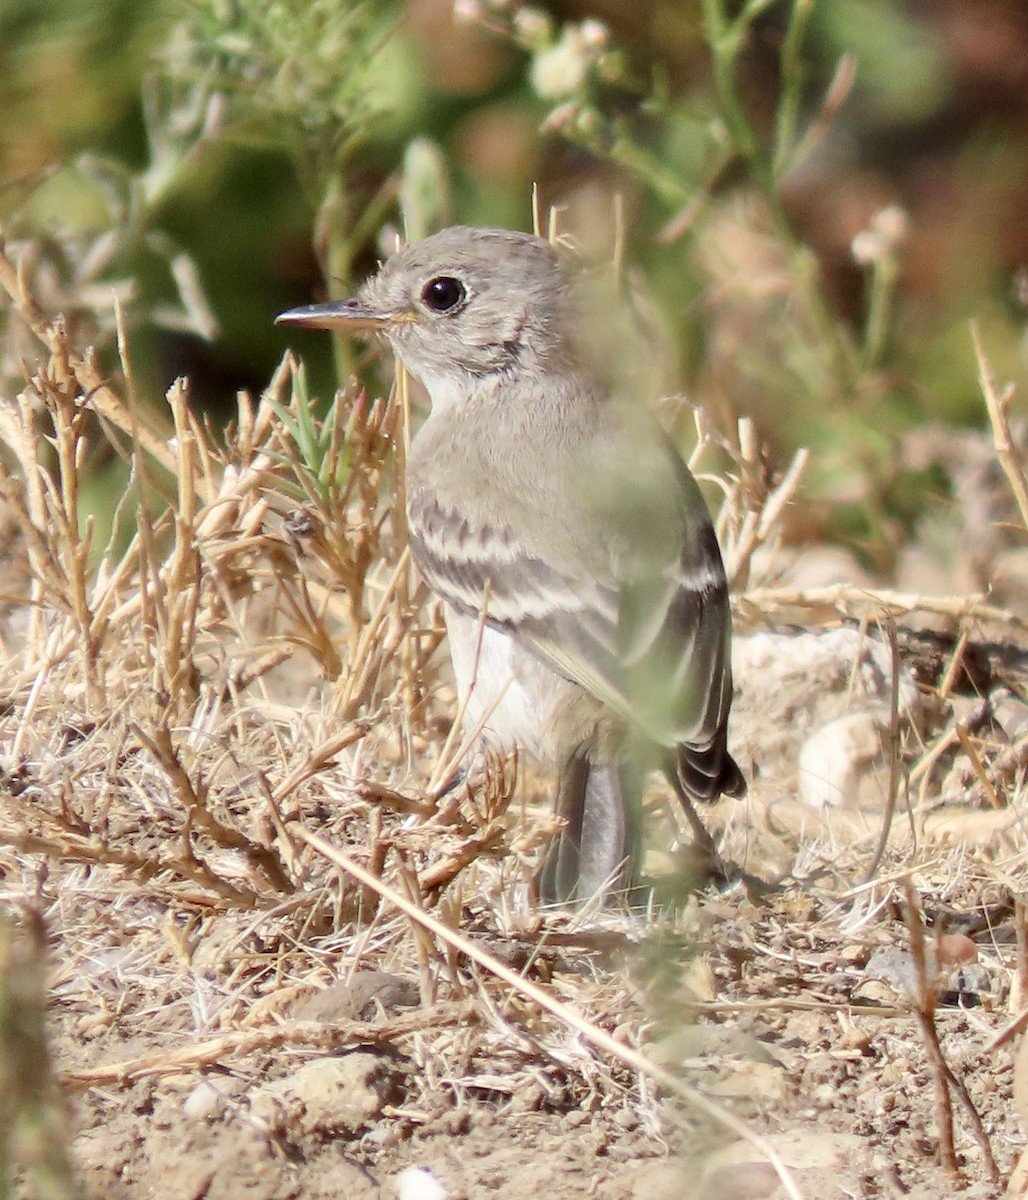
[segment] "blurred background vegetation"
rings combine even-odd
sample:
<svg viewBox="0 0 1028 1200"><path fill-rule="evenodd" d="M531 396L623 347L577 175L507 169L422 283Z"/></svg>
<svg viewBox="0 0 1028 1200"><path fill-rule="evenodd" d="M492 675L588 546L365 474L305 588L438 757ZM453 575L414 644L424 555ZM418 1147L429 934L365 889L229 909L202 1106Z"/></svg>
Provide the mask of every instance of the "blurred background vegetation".
<svg viewBox="0 0 1028 1200"><path fill-rule="evenodd" d="M563 205L562 225L593 255L608 255L619 239L638 310L667 347L654 388L702 406L727 439L741 414L755 418L773 474L800 444L814 451L789 537L838 541L880 579L897 579L901 549L930 512L957 504L946 463L916 440L925 429L961 429L985 423L967 321L976 319L997 375L1023 381L1028 340L1028 5L1016 0L590 0L521 6L500 0L5 0L0 12L0 228L45 301L116 370L113 295L122 302L137 393L156 404L175 375L189 375L195 404L220 421L233 413L239 388L258 393L290 344L309 362L313 391L327 399L352 360L324 336L275 329L273 316L287 307L349 292L403 226L412 238L453 221L531 228L533 181L542 206ZM29 342L7 327L0 383L12 395ZM97 492L111 494L121 464L96 462Z"/></svg>

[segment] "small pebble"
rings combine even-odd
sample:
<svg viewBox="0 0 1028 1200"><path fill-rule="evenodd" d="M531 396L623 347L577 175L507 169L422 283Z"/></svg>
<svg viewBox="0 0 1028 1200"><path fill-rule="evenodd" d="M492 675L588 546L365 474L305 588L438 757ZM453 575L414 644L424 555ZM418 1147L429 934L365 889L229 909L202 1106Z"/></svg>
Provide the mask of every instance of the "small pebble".
<svg viewBox="0 0 1028 1200"><path fill-rule="evenodd" d="M395 1179L398 1200L446 1200L449 1194L443 1185L427 1170L419 1167L413 1166L404 1169Z"/></svg>
<svg viewBox="0 0 1028 1200"><path fill-rule="evenodd" d="M182 1104L183 1115L193 1120L205 1120L218 1116L224 1111L226 1104L225 1097L214 1084L207 1080L203 1080L191 1091Z"/></svg>

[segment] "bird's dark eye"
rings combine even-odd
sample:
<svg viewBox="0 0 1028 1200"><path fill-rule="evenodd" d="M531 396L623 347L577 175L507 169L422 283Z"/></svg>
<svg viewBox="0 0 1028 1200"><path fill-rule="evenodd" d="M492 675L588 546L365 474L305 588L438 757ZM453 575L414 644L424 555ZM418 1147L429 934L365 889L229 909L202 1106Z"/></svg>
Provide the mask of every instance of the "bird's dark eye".
<svg viewBox="0 0 1028 1200"><path fill-rule="evenodd" d="M422 300L429 309L437 313L444 313L452 310L462 303L466 298L466 290L462 282L454 277L446 276L440 276L432 279L424 286L422 293Z"/></svg>

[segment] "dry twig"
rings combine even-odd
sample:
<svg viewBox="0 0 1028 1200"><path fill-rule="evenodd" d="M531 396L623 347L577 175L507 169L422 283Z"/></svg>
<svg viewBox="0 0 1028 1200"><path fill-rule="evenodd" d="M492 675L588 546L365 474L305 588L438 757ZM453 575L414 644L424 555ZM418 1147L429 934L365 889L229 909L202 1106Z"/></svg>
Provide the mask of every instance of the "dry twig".
<svg viewBox="0 0 1028 1200"><path fill-rule="evenodd" d="M939 1137L940 1164L953 1178L959 1175L953 1136L953 1119L951 1093L955 1093L967 1115L972 1133L981 1151L987 1177L992 1182L998 1182L999 1174L988 1135L964 1083L952 1071L943 1053L934 1016L939 982L938 965L934 962L930 970L920 909L909 875L901 881L904 893L904 915L910 937L910 948L915 971L916 991L911 998L933 1074L936 1102L936 1126Z"/></svg>
<svg viewBox="0 0 1028 1200"><path fill-rule="evenodd" d="M1014 385L1009 383L1000 394L997 390L995 380L981 341L977 322L971 321L971 334L979 370L979 381L989 417L997 458L1006 476L1019 511L1024 528L1028 533L1028 473L1022 460L1016 450L1011 434L1008 416L1008 410L1016 392Z"/></svg>

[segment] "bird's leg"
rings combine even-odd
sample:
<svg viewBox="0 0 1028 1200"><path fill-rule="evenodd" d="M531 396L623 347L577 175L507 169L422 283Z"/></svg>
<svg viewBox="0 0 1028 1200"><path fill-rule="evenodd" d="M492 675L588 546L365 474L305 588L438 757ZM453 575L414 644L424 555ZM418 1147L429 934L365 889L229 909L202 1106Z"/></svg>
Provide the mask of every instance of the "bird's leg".
<svg viewBox="0 0 1028 1200"><path fill-rule="evenodd" d="M681 783L676 769L672 767L666 770L666 775L678 798L683 813L692 831L693 837L693 847L699 860L708 865L711 874L728 883L738 874L737 868L734 872L723 858L713 838L695 808L692 799Z"/></svg>
<svg viewBox="0 0 1028 1200"><path fill-rule="evenodd" d="M537 884L541 901L550 904L560 904L572 902L577 896L580 861L582 829L585 809L585 794L589 768L588 760L579 756L571 756L562 763L559 772L555 809L556 815L565 821L565 827L552 839L538 877Z"/></svg>
<svg viewBox="0 0 1028 1200"><path fill-rule="evenodd" d="M594 763L582 754L569 756L563 763L559 772L556 812L567 823L549 849L538 879L540 895L544 902L563 904L586 901L598 893L608 895L622 888L632 876L637 824L626 810L622 782L617 765Z"/></svg>

